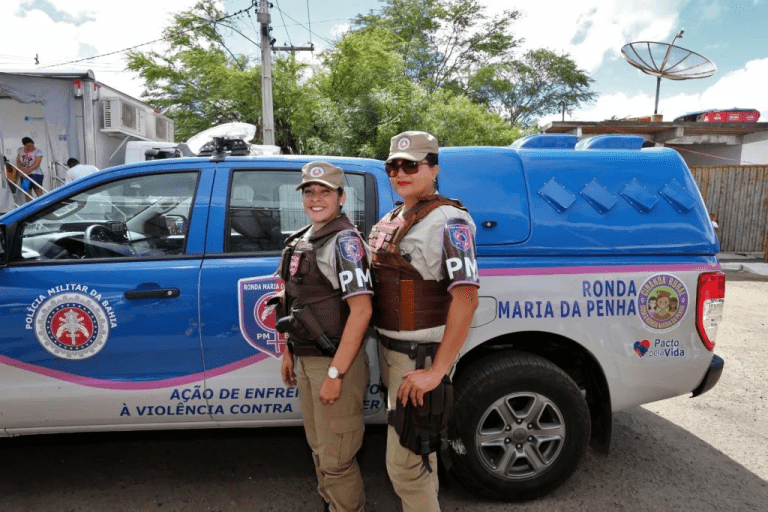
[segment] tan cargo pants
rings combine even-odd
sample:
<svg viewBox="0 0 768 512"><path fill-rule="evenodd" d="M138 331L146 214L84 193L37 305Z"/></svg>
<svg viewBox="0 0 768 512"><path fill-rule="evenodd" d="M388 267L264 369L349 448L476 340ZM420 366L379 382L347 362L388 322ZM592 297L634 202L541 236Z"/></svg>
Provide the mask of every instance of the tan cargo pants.
<svg viewBox="0 0 768 512"><path fill-rule="evenodd" d="M355 456L362 444L364 432L363 402L370 371L362 348L343 378L341 395L332 405L322 405L319 399L319 392L333 358L327 357L297 357L296 373L306 437L311 448L318 480L318 491L329 505L332 512L358 512L364 510L365 498L362 478Z"/></svg>
<svg viewBox="0 0 768 512"><path fill-rule="evenodd" d="M386 457L386 467L396 493L401 499L404 512L440 512L438 497L439 484L437 472L437 454L433 453L429 455L430 466L434 469L430 474L424 466L422 456L414 453L400 444L398 435L393 427L389 425L388 430ZM405 354L386 349L379 343L379 357L383 384L388 388L387 404L388 410L394 411L396 405L397 393L405 373L415 369L415 362ZM428 360L427 367L432 363Z"/></svg>

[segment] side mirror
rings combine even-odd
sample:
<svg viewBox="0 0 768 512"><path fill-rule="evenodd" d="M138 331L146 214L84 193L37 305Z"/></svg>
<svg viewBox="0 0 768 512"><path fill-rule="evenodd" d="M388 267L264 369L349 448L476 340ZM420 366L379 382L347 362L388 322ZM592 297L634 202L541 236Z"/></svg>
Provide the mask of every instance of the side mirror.
<svg viewBox="0 0 768 512"><path fill-rule="evenodd" d="M185 235L187 231L187 220L184 216L180 215L171 215L167 214L163 215L165 222L169 235Z"/></svg>
<svg viewBox="0 0 768 512"><path fill-rule="evenodd" d="M0 225L0 267L6 266L8 258L8 250L6 230L6 226L1 224Z"/></svg>

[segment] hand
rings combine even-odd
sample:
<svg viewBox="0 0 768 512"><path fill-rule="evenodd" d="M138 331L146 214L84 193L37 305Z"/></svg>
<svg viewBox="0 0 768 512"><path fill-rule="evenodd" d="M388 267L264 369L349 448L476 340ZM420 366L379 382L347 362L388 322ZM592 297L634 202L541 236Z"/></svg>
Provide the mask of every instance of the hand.
<svg viewBox="0 0 768 512"><path fill-rule="evenodd" d="M431 369L426 369L410 371L403 375L403 380L398 391L397 399L405 406L409 398L414 406L421 406L424 402L423 400L424 394L436 388L442 380L443 375Z"/></svg>
<svg viewBox="0 0 768 512"><path fill-rule="evenodd" d="M294 368L294 359L292 354L286 350L283 354L282 360L281 373L283 382L289 387L293 387L297 384L296 379Z"/></svg>
<svg viewBox="0 0 768 512"><path fill-rule="evenodd" d="M332 379L330 377L326 377L321 387L319 395L321 403L325 405L332 405L340 396L342 388L342 381L340 378Z"/></svg>

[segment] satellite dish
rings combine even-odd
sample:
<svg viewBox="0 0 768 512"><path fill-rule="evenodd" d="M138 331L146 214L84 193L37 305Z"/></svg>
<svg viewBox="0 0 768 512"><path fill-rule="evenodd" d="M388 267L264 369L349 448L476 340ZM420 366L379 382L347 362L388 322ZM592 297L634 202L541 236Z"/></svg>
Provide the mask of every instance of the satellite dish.
<svg viewBox="0 0 768 512"><path fill-rule="evenodd" d="M662 77L674 80L683 80L709 77L715 73L717 69L715 64L708 58L695 52L674 45L675 39L682 38L684 30L680 30L671 43L640 41L629 43L622 47L621 53L625 60L645 73L657 77L656 96L654 114L657 114L659 98L660 82Z"/></svg>

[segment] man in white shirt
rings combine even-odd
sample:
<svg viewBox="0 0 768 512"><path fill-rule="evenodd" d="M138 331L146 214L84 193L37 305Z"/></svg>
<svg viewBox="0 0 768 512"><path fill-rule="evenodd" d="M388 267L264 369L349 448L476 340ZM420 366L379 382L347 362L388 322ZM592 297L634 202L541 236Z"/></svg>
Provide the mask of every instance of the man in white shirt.
<svg viewBox="0 0 768 512"><path fill-rule="evenodd" d="M66 173L64 182L69 183L75 180L100 170L96 166L80 164L76 158L69 158L67 162L69 169Z"/></svg>

